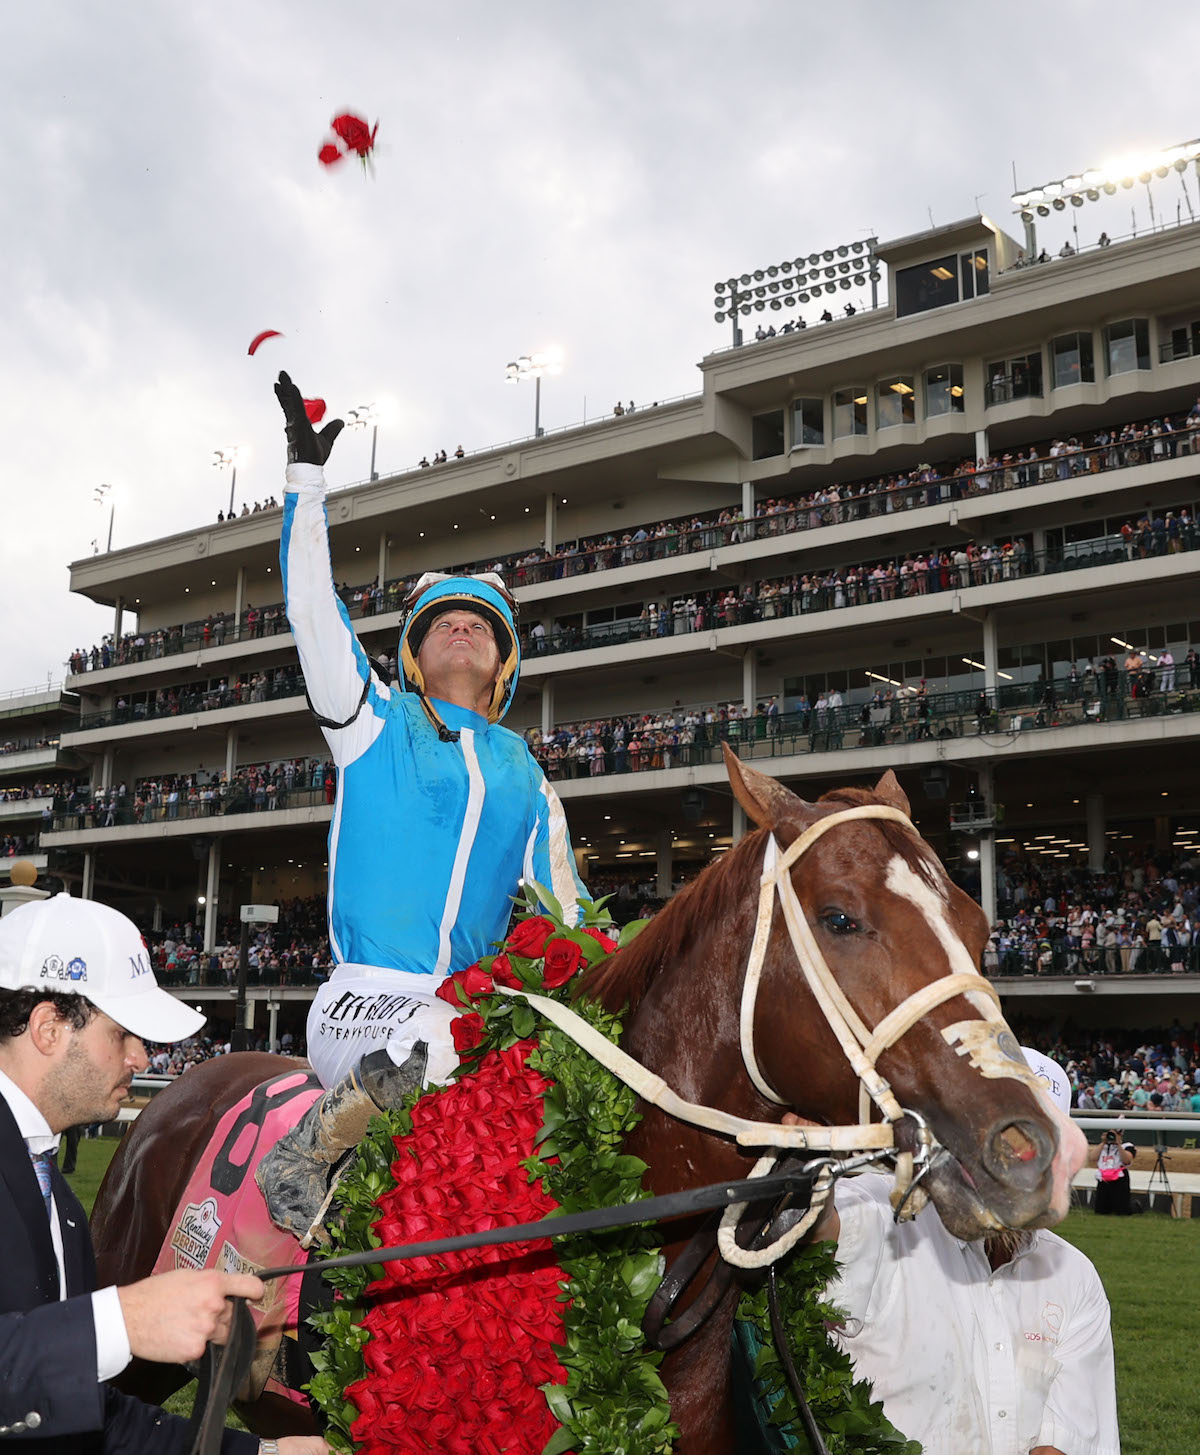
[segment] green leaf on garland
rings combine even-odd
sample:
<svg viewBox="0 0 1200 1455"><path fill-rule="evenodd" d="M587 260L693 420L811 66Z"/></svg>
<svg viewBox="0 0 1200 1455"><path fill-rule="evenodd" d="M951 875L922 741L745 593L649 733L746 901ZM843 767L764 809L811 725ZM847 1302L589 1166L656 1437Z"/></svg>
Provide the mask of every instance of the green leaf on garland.
<svg viewBox="0 0 1200 1455"><path fill-rule="evenodd" d="M530 878L526 880L526 890L532 889L539 902L558 925L563 925L564 919L561 903L551 892L534 879Z"/></svg>
<svg viewBox="0 0 1200 1455"><path fill-rule="evenodd" d="M636 938L649 922L648 917L631 921L621 928L618 940L618 948L623 949Z"/></svg>

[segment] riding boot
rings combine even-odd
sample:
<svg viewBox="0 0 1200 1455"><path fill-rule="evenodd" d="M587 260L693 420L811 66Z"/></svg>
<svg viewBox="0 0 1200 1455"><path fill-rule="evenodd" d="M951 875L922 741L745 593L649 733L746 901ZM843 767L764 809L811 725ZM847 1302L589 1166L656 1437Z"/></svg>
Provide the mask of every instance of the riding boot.
<svg viewBox="0 0 1200 1455"><path fill-rule="evenodd" d="M396 1065L385 1048L364 1056L350 1072L312 1104L298 1123L263 1157L255 1174L273 1224L305 1240L312 1233L322 1242L321 1232L313 1226L326 1207L333 1172L341 1159L364 1138L370 1118L380 1111L398 1109L424 1081L427 1059L427 1043L418 1040L403 1065Z"/></svg>

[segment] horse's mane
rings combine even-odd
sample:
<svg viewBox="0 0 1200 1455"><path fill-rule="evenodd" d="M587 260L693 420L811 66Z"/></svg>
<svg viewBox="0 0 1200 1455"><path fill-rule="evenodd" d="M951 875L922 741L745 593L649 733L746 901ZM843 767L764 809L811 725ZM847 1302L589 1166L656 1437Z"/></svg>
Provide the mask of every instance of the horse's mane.
<svg viewBox="0 0 1200 1455"><path fill-rule="evenodd" d="M749 833L729 852L707 868L663 907L628 947L598 964L586 977L579 993L599 1000L608 1010L616 1012L624 1005L635 1008L658 970L689 952L702 934L711 934L711 926L734 917L757 892L758 864L766 831L759 829Z"/></svg>
<svg viewBox="0 0 1200 1455"><path fill-rule="evenodd" d="M660 969L691 951L700 936L702 927L730 921L751 902L757 903L758 873L766 830L759 829L749 833L730 851L709 867L667 903L628 947L597 965L584 979L580 993L599 1000L609 1011L618 1011L624 1004L633 1010ZM890 819L867 821L882 835L890 850L939 894L946 894L945 873L922 839ZM849 807L882 803L882 799L870 789L844 787L823 794L818 803Z"/></svg>

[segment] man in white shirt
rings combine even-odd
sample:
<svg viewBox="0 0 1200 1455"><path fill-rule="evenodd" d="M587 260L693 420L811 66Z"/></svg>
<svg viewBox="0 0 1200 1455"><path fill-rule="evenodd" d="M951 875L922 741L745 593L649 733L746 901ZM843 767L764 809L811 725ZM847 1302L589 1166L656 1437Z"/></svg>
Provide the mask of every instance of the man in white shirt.
<svg viewBox="0 0 1200 1455"><path fill-rule="evenodd" d="M869 1378L889 1420L932 1455L1120 1455L1109 1305L1094 1267L1080 1251L1047 1230L1003 1234L968 1243L949 1235L931 1205L910 1223L895 1224L888 1198L890 1180L873 1173L837 1183L836 1211L817 1228L815 1238L836 1238L841 1272L827 1292L828 1300L848 1315L838 1339L853 1359L857 1376ZM1060 1066L1026 1047L1024 1055L1062 1109L1070 1109L1070 1084Z"/></svg>
<svg viewBox="0 0 1200 1455"><path fill-rule="evenodd" d="M65 1127L114 1118L135 1074L148 1066L142 1036L167 1043L198 1032L204 1018L157 987L140 933L124 915L101 905L60 895L16 908L0 921L0 1248L0 1436L28 1436L60 1455L182 1455L190 1443L187 1422L123 1394L107 1385L135 1357L175 1364L200 1357L208 1341L225 1339L230 1325L229 1297L262 1298L265 1285L253 1275L176 1270L126 1286L95 1289L95 1266L85 1212L52 1159ZM316 1436L259 1442L254 1436L226 1430L222 1448L229 1455L327 1455L326 1443Z"/></svg>

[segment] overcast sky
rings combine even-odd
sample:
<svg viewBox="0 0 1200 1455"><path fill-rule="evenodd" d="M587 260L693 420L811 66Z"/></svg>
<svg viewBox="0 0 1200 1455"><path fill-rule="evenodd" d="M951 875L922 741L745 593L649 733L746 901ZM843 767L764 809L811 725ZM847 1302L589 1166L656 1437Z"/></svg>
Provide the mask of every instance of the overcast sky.
<svg viewBox="0 0 1200 1455"><path fill-rule="evenodd" d="M335 413L374 399L386 404L377 465L386 474L440 448L476 448L532 432L533 388L503 383L504 364L521 352L560 345L566 369L543 385L543 422L548 428L608 410L616 399L657 400L699 388L696 360L728 339L712 318L713 280L873 232L885 240L982 210L1009 224L1013 161L1022 187L1200 135L1189 62L1200 52L1200 14L1192 4L1156 4L1149 34L1128 7L1079 0L1015 1L992 11L942 0L895 5L713 0L418 4L397 0L335 6L306 0L52 1L4 8L0 163L4 433L0 691L60 678L68 651L99 639L111 614L67 594L67 563L104 540L108 515L91 502L98 482L116 485L115 546L214 520L230 482L209 465L215 448L249 445L237 490L250 500L281 492L283 445L271 378L283 366ZM315 159L332 115L349 108L380 124L375 178L349 162L327 171ZM366 477L369 434L346 436L330 464L335 482ZM1105 215L1109 232L1128 230L1128 196ZM249 339L267 327L286 334L247 358ZM1081 231L1098 230L1102 204L1079 215Z"/></svg>

